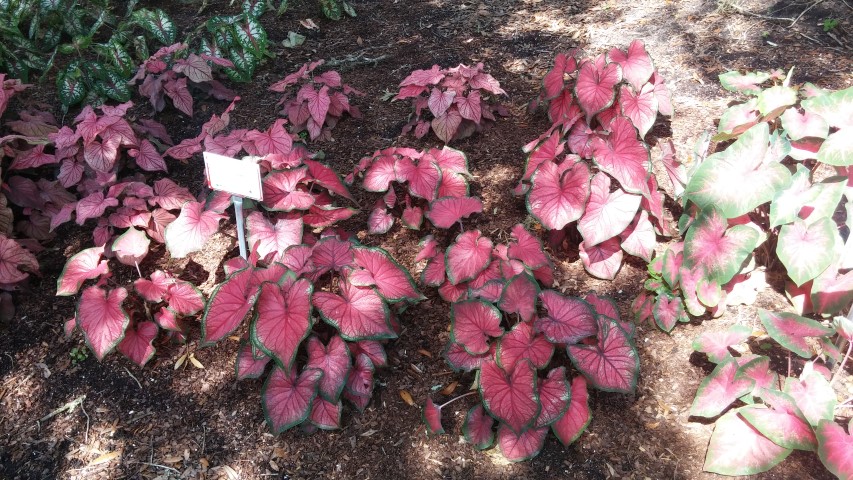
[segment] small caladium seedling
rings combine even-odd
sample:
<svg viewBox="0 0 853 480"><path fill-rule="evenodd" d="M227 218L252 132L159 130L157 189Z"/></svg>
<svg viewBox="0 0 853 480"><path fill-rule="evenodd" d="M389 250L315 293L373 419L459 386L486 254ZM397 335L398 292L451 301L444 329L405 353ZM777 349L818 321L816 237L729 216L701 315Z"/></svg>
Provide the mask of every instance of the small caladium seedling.
<svg viewBox="0 0 853 480"><path fill-rule="evenodd" d="M323 65L324 60L305 64L297 71L270 86L268 90L284 94L278 103L282 108L280 114L287 117L290 123L290 132L296 134L307 131L312 141L319 139L331 140L331 131L346 113L355 118L360 118L361 114L357 107L350 103L350 97L354 95L363 96L363 93L342 82L341 76L337 71L328 70L320 74L315 74L315 69Z"/></svg>
<svg viewBox="0 0 853 480"><path fill-rule="evenodd" d="M468 411L463 429L465 439L480 450L497 443L507 460L520 461L534 457L542 449L549 427L566 446L576 440L587 426L591 416L587 401L587 386L591 385L601 390L628 393L635 391L639 369L639 358L633 340L633 328L625 328L612 301L594 294L586 296L589 301L541 288L540 282L550 285L552 263L535 237L520 224L512 228L509 243L495 245L478 231L465 231L442 253L433 237L423 239L417 259L427 261L423 281L434 286L441 277L440 295L451 303L450 339L444 351L445 360L454 371L479 371L478 391L465 394L437 406L429 397L423 414L430 434L443 433L441 410L457 400L477 393L481 401ZM566 349L568 360L554 354L557 347ZM567 369L573 367L576 375L570 382L567 378ZM434 274L434 265L441 266L442 277Z"/></svg>
<svg viewBox="0 0 853 480"><path fill-rule="evenodd" d="M431 129L441 141L447 144L452 141L468 137L494 122L497 116L508 116L506 109L491 98L506 94L496 79L484 71L484 65L479 63L472 68L462 64L452 68L444 68L434 65L428 70L415 70L400 83L400 90L393 100L411 99L414 111L403 129L402 135L412 131L417 138L423 138Z"/></svg>

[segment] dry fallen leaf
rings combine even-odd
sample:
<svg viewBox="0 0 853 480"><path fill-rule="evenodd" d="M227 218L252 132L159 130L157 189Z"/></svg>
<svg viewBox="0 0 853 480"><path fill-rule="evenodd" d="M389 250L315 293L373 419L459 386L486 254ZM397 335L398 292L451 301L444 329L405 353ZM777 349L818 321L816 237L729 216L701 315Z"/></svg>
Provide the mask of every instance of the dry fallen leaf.
<svg viewBox="0 0 853 480"><path fill-rule="evenodd" d="M174 366L174 370L178 369L183 365L187 358L187 354L184 354L179 357Z"/></svg>
<svg viewBox="0 0 853 480"><path fill-rule="evenodd" d="M226 472L226 473L229 479L230 480L239 480L240 478L239 474L231 467L227 465L226 465L221 468Z"/></svg>
<svg viewBox="0 0 853 480"><path fill-rule="evenodd" d="M312 19L308 18L307 19L299 20L299 23L304 27L308 29L319 29L319 26L315 23L314 23Z"/></svg>
<svg viewBox="0 0 853 480"><path fill-rule="evenodd" d="M429 358L431 358L434 356L427 350L423 349L419 349L418 352L423 355Z"/></svg>
<svg viewBox="0 0 853 480"><path fill-rule="evenodd" d="M406 390L401 390L400 389L399 394L403 401L409 405L414 407L415 403L410 393Z"/></svg>
<svg viewBox="0 0 853 480"><path fill-rule="evenodd" d="M117 451L106 453L101 455L88 464L87 467L89 467L105 463L110 461L116 458L121 454Z"/></svg>
<svg viewBox="0 0 853 480"><path fill-rule="evenodd" d="M209 461L205 458L203 457L199 459L199 463L201 466L203 471L207 470L209 467Z"/></svg>
<svg viewBox="0 0 853 480"><path fill-rule="evenodd" d="M205 369L204 365L199 361L195 358L194 354L189 354L189 359L193 366L197 368L198 369Z"/></svg>
<svg viewBox="0 0 853 480"><path fill-rule="evenodd" d="M449 395L453 393L458 385L458 381L453 381L439 392L443 395Z"/></svg>

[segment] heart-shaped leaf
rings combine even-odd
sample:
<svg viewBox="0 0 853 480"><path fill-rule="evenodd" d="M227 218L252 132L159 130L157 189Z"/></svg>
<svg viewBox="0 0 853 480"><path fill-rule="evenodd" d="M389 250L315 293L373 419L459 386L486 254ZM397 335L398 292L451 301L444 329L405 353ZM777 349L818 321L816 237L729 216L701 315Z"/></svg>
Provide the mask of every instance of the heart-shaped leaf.
<svg viewBox="0 0 853 480"><path fill-rule="evenodd" d="M631 339L616 321L603 317L599 317L598 324L598 344L590 345L579 344L567 346L567 352L575 367L580 370L593 386L601 390L615 392L630 393L634 391L639 373L639 356Z"/></svg>
<svg viewBox="0 0 853 480"><path fill-rule="evenodd" d="M398 182L408 182L408 191L412 196L432 201L437 198L437 192L441 179L441 171L436 163L423 158L416 163L410 157L404 157L397 161L395 168Z"/></svg>
<svg viewBox="0 0 853 480"><path fill-rule="evenodd" d="M565 141L561 141L562 137L558 131L555 131L546 139L537 145L533 151L527 156L524 174L521 180L529 180L541 164L545 162L555 162L558 156L562 154L565 148Z"/></svg>
<svg viewBox="0 0 853 480"><path fill-rule="evenodd" d="M844 428L830 420L822 420L816 429L816 433L819 444L818 447L818 453L823 464L828 469L839 478L850 478L853 474L853 436L844 433Z"/></svg>
<svg viewBox="0 0 853 480"><path fill-rule="evenodd" d="M690 410L690 415L711 418L717 416L738 398L751 392L755 384L754 380L739 372L737 363L732 359L717 365L713 372L706 377L700 384L695 398Z"/></svg>
<svg viewBox="0 0 853 480"><path fill-rule="evenodd" d="M308 176L312 181L328 190L332 193L352 201L355 200L340 178L334 170L318 161L304 158L303 163L308 166Z"/></svg>
<svg viewBox="0 0 853 480"><path fill-rule="evenodd" d="M368 403L374 387L374 379L375 367L367 355L360 354L355 356L355 362L348 375L344 393L345 397L349 398L353 395L362 399L354 401L355 405L361 409ZM352 394L347 397L347 393Z"/></svg>
<svg viewBox="0 0 853 480"><path fill-rule="evenodd" d="M621 113L630 119L632 123L638 130L640 138L644 138L653 125L656 119L658 111L658 98L655 92L655 87L652 83L647 83L640 88L635 86L636 90L630 88L626 86L621 87L619 96L621 108Z"/></svg>
<svg viewBox="0 0 853 480"><path fill-rule="evenodd" d="M127 231L116 239L113 243L111 248L120 262L123 264L131 266L138 265L147 255L149 250L150 240L144 232L130 226Z"/></svg>
<svg viewBox="0 0 853 480"><path fill-rule="evenodd" d="M833 333L833 329L825 327L816 321L787 312L774 312L758 309L759 317L768 334L781 345L796 354L804 358L810 358L814 355L811 348L807 342L805 337L820 337L829 335Z"/></svg>
<svg viewBox="0 0 853 480"><path fill-rule="evenodd" d="M395 168L397 161L397 157L390 155L382 155L372 159L370 165L364 175L362 183L365 190L372 192L383 192L387 191L391 183L397 180L397 175Z"/></svg>
<svg viewBox="0 0 853 480"><path fill-rule="evenodd" d="M162 301L167 293L170 287L174 282L173 278L168 273L158 270L151 274L150 279L141 278L134 281L134 288L145 300L156 303Z"/></svg>
<svg viewBox="0 0 853 480"><path fill-rule="evenodd" d="M507 282L504 288L498 304L501 310L509 314L516 313L523 322L527 322L532 320L536 312L535 302L540 290L538 284L532 276L526 272L514 276Z"/></svg>
<svg viewBox="0 0 853 480"><path fill-rule="evenodd" d="M548 427L529 428L517 434L512 428L503 423L498 429L497 438L497 442L504 457L511 462L518 462L530 459L538 455L544 445L548 431Z"/></svg>
<svg viewBox="0 0 853 480"><path fill-rule="evenodd" d="M703 469L708 472L731 476L740 475L750 475L767 471L781 462L793 451L777 445L762 435L741 417L738 410L734 410L727 413L717 420L708 448Z"/></svg>
<svg viewBox="0 0 853 480"><path fill-rule="evenodd" d="M85 289L82 294L77 309L77 325L83 332L87 344L100 361L114 349L125 336L125 332L130 320L122 305L127 296L127 291L123 287L112 290L105 290L97 286L93 286Z"/></svg>
<svg viewBox="0 0 853 480"><path fill-rule="evenodd" d="M447 111L442 115L437 117L432 120L431 125L433 130L436 134L445 144L450 142L456 133L463 119L458 110L454 108Z"/></svg>
<svg viewBox="0 0 853 480"><path fill-rule="evenodd" d="M468 411L462 429L465 440L479 450L485 450L493 445L495 438L495 434L493 430L494 423L494 419L487 414L482 404L477 404Z"/></svg>
<svg viewBox="0 0 853 480"><path fill-rule="evenodd" d="M328 292L316 292L313 297L313 304L319 311L325 321L337 328L344 339L352 341L372 339L397 338L390 324L388 307L383 300L372 288L352 286L347 279L341 279L339 286L341 295Z"/></svg>
<svg viewBox="0 0 853 480"><path fill-rule="evenodd" d="M351 364L350 353L343 339L335 334L329 341L328 345L324 346L318 338L313 336L309 338L307 345L308 360L305 368L313 368L323 371L323 376L319 384L319 394L326 399L333 401L339 398L347 379Z"/></svg>
<svg viewBox="0 0 853 480"><path fill-rule="evenodd" d="M461 344L454 342L448 342L443 351L443 356L448 364L453 370L458 372L462 371L466 372L471 371L480 367L483 361L492 358L492 350L486 353L478 355L471 355ZM495 348L493 343L492 348Z"/></svg>
<svg viewBox="0 0 853 480"><path fill-rule="evenodd" d="M312 369L306 369L299 376L294 368L286 371L276 367L270 374L262 389L262 403L266 419L272 431L276 435L303 422L309 417L313 401L317 395L319 382L323 374L320 370Z"/></svg>
<svg viewBox="0 0 853 480"><path fill-rule="evenodd" d="M523 359L529 360L535 368L540 369L546 367L550 361L554 351L554 345L545 338L542 334L536 335L531 324L527 322L519 322L513 329L501 338L498 343L496 358L500 366L506 370L511 370L517 362Z"/></svg>
<svg viewBox="0 0 853 480"><path fill-rule="evenodd" d="M576 162L566 159L562 163L544 162L532 176L532 186L527 196L527 203L528 211L545 227L552 230L559 230L581 217L590 195L589 180L590 176L589 169L584 162Z"/></svg>
<svg viewBox="0 0 853 480"><path fill-rule="evenodd" d="M438 228L449 228L462 219L468 217L474 213L481 213L483 208L482 203L478 198L468 197L441 197L432 202L429 209L426 214L427 218Z"/></svg>
<svg viewBox="0 0 853 480"><path fill-rule="evenodd" d="M721 285L728 283L740 269L742 264L759 243L759 232L747 225L738 225L728 228L728 223L718 210L711 208L703 211L691 226L685 238L684 249L684 265L694 271L704 268L708 277L714 280Z"/></svg>
<svg viewBox="0 0 853 480"><path fill-rule="evenodd" d="M441 424L441 410L434 403L431 398L428 398L423 410L423 420L427 428L428 435L439 435L445 433L442 425Z"/></svg>
<svg viewBox="0 0 853 480"><path fill-rule="evenodd" d="M689 318L684 310L682 299L678 297L671 297L663 295L658 295L654 305L653 314L656 324L663 330L667 332L671 332L675 325L679 322L688 322Z"/></svg>
<svg viewBox="0 0 853 480"><path fill-rule="evenodd" d="M800 220L788 225L784 225L780 228L776 251L778 257L785 266L790 278L798 286L817 277L832 264L837 255L836 244L841 242L835 222L830 217L823 217L809 224Z"/></svg>
<svg viewBox="0 0 853 480"><path fill-rule="evenodd" d="M101 259L105 247L92 247L81 251L71 257L66 263L57 281L57 296L67 296L76 294L85 280L96 278L109 272L107 261ZM11 240L0 239L0 244L3 248L2 260L7 260L9 254L17 251L14 247L10 247L11 243L18 244ZM0 283L13 283L20 280L10 280L10 274L0 275ZM15 265L21 264L16 258ZM31 262L37 265L37 261ZM0 271L6 271L1 267Z"/></svg>
<svg viewBox="0 0 853 480"><path fill-rule="evenodd" d="M253 353L254 348L247 338L241 340L236 363L236 376L238 381L253 378L258 378L263 375L266 366L271 359L259 351Z"/></svg>
<svg viewBox="0 0 853 480"><path fill-rule="evenodd" d="M542 409L533 427L537 428L548 426L560 419L565 413L569 405L571 397L570 387L565 374L565 367L559 367L551 370L545 379L540 382L539 389L539 396Z"/></svg>
<svg viewBox="0 0 853 480"><path fill-rule="evenodd" d="M154 355L155 349L152 344L159 331L157 324L149 321L145 321L126 329L124 337L117 347L120 352L129 358L140 367L144 366Z"/></svg>
<svg viewBox="0 0 853 480"><path fill-rule="evenodd" d="M611 192L611 186L610 177L603 173L597 173L592 179L590 188L591 192L585 213L578 223L578 228L584 239L584 246L594 246L621 233L630 225L640 205L642 197L638 195L629 194L620 189Z"/></svg>
<svg viewBox="0 0 853 480"><path fill-rule="evenodd" d="M490 414L505 424L515 433L521 433L531 426L539 414L540 406L536 385L536 371L528 360L520 360L509 373L502 369L493 361L486 361L481 365L479 386L484 405Z"/></svg>
<svg viewBox="0 0 853 480"><path fill-rule="evenodd" d="M810 425L815 426L819 425L822 420L833 420L835 408L837 404L836 396L832 387L823 375L814 371L808 372L804 370L799 379L788 377L782 391L792 397Z"/></svg>
<svg viewBox="0 0 853 480"><path fill-rule="evenodd" d="M330 271L341 272L342 268L352 266L354 262L354 256L351 243L334 237L327 237L322 239L314 245L311 256L311 261L317 269L315 275L318 277L323 274Z"/></svg>
<svg viewBox="0 0 853 480"><path fill-rule="evenodd" d="M302 218L278 218L273 224L259 210L249 214L246 220L246 226L248 233L248 243L257 249L257 254L262 258L266 258L268 254L275 253L271 261L281 261L285 251L292 245L297 245L302 242L303 226Z"/></svg>
<svg viewBox="0 0 853 480"><path fill-rule="evenodd" d="M422 300L424 296L418 291L408 271L398 264L385 250L378 248L357 247L353 249L355 264L370 273L374 280L374 284L379 294L388 302L408 301L415 302Z"/></svg>
<svg viewBox="0 0 853 480"><path fill-rule="evenodd" d="M332 430L340 428L342 408L342 403L338 400L333 402L325 399L321 395L314 398L309 419L312 424L323 430Z"/></svg>
<svg viewBox="0 0 853 480"><path fill-rule="evenodd" d="M588 398L587 383L584 377L578 376L573 379L571 383L570 398L569 406L564 414L551 425L551 429L563 445L567 446L574 442L583 432L591 420L591 415L588 404Z"/></svg>
<svg viewBox="0 0 853 480"><path fill-rule="evenodd" d="M473 355L480 355L489 351L488 337L500 337L505 332L500 324L502 316L499 310L491 304L480 300L469 300L451 304L451 341L462 345L466 351Z"/></svg>
<svg viewBox="0 0 853 480"><path fill-rule="evenodd" d="M575 95L581 107L584 111L588 119L611 105L615 96L615 87L622 79L622 70L618 63L605 63L603 56L595 60L585 62L581 65L575 87Z"/></svg>
<svg viewBox="0 0 853 480"><path fill-rule="evenodd" d="M760 433L774 443L784 448L815 451L817 447L817 441L810 425L795 415L788 413L755 406L738 409L739 415Z"/></svg>
<svg viewBox="0 0 853 480"><path fill-rule="evenodd" d="M168 303L171 310L180 315L188 316L194 315L205 307L204 298L200 290L191 283L183 280L171 281L164 298Z"/></svg>
<svg viewBox="0 0 853 480"><path fill-rule="evenodd" d="M460 233L452 244L448 247L445 260L447 277L452 284L456 285L474 278L488 266L491 260L492 242L489 238L483 236L479 230L473 230Z"/></svg>
<svg viewBox="0 0 853 480"><path fill-rule="evenodd" d="M583 241L579 247L579 255L585 270L593 276L606 280L610 280L614 279L620 268L622 263L623 255L618 237L612 237L597 245L593 246L587 246Z"/></svg>
<svg viewBox="0 0 853 480"><path fill-rule="evenodd" d="M616 62L621 66L624 77L636 90L640 90L643 85L647 82L654 71L654 66L650 55L646 52L644 44L642 40L636 39L631 42L627 50L627 53L615 48L609 51L607 57L610 62Z"/></svg>
<svg viewBox="0 0 853 480"><path fill-rule="evenodd" d="M725 331L721 332L705 332L695 339L693 343L693 349L699 352L706 353L711 362L719 364L731 356L728 347L742 343L750 337L752 329L745 325L735 324Z"/></svg>
<svg viewBox="0 0 853 480"><path fill-rule="evenodd" d="M550 342L570 344L576 343L580 340L598 334L598 328L595 316L589 304L578 298L565 296L554 290L544 290L538 296L547 312L547 316L537 318L534 324L536 331L543 333Z"/></svg>
<svg viewBox="0 0 853 480"><path fill-rule="evenodd" d="M219 221L226 217L224 214L204 210L204 204L199 202L187 202L183 206L177 219L167 226L165 232L166 245L173 258L182 258L191 253L200 250L213 233L218 230Z"/></svg>
<svg viewBox="0 0 853 480"><path fill-rule="evenodd" d="M315 197L305 189L305 185L299 185L307 180L307 166L293 169L272 172L265 177L262 182L264 206L267 210L277 211L308 210L315 202Z"/></svg>
<svg viewBox="0 0 853 480"><path fill-rule="evenodd" d="M308 336L313 325L311 317L311 295L314 287L307 279L299 279L286 288L274 283L264 282L261 286L261 291L257 301L256 313L251 325L250 333L253 344L270 357L283 369L289 369L292 365L299 347L303 340Z"/></svg>
<svg viewBox="0 0 853 480"><path fill-rule="evenodd" d="M606 139L595 135L590 141L593 158L600 169L614 177L626 192L640 194L648 191L646 180L649 175L650 169L649 153L645 144L638 139L635 127L627 117L619 116L611 121L608 127L610 134Z"/></svg>
<svg viewBox="0 0 853 480"><path fill-rule="evenodd" d="M550 265L550 261L545 253L540 240L527 231L522 224L516 224L511 231L511 237L513 241L509 244L508 251L509 258L520 260L526 266L531 269L535 269L545 266Z"/></svg>
<svg viewBox="0 0 853 480"><path fill-rule="evenodd" d="M443 91L438 88L433 87L429 96L427 105L434 117L438 117L445 113L447 110L453 103L456 93L454 90Z"/></svg>
<svg viewBox="0 0 853 480"><path fill-rule="evenodd" d="M384 349L383 344L378 341L372 340L365 340L356 342L348 344L353 357L358 357L359 354L363 354L367 356L375 367L383 367L387 366L387 355ZM392 315L392 326L396 321Z"/></svg>
<svg viewBox="0 0 853 480"><path fill-rule="evenodd" d="M380 199L379 199L370 213L367 220L368 230L368 234L372 234L374 235L387 233L393 225L394 219L390 212L388 211L384 202Z"/></svg>
<svg viewBox="0 0 853 480"><path fill-rule="evenodd" d="M259 293L259 286L252 281L253 273L251 268L237 271L231 275L221 284L216 287L210 297L202 321L202 345L210 345L222 339L235 330L255 304Z"/></svg>

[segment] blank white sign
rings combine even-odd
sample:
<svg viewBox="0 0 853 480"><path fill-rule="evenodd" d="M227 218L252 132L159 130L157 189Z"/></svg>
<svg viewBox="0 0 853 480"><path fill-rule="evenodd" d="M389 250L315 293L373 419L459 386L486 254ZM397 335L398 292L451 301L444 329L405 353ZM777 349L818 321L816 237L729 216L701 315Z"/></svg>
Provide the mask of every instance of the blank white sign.
<svg viewBox="0 0 853 480"><path fill-rule="evenodd" d="M260 167L252 156L244 160L236 159L209 152L203 152L205 167L205 174L208 186L213 189L226 192L230 194L261 201L263 197Z"/></svg>

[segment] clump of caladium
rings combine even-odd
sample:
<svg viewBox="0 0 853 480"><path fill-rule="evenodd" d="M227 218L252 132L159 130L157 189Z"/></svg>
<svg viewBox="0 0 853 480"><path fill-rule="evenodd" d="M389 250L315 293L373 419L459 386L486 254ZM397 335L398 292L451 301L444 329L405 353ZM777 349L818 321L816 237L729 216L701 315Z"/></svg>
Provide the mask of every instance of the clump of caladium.
<svg viewBox="0 0 853 480"><path fill-rule="evenodd" d="M789 352L789 371L783 372L773 371L769 357L752 353L740 346L749 340L760 341L763 332L755 333L748 326L736 325L724 332L708 332L696 339L693 349L707 354L709 360L717 365L711 374L702 381L690 411L693 417L716 418L704 465L706 471L727 475L750 475L766 471L781 463L794 449L817 452L825 466L839 478L853 478L853 436L835 421L844 402L840 403L833 386L844 374L853 343L853 322L847 317L837 316L834 324L828 325L791 313L759 310L759 317L768 335ZM790 357L791 353L806 360L798 377L792 376ZM813 346L819 346L819 355L814 353Z"/></svg>
<svg viewBox="0 0 853 480"><path fill-rule="evenodd" d="M372 156L364 157L350 174L344 180L351 185L358 176L362 177L362 187L367 191L385 193L376 202L368 218L368 233L375 234L385 233L393 226L394 220L391 211L398 206L404 227L419 230L425 216L438 228L448 228L472 214L482 212L482 202L477 198L468 196L469 191L468 178L472 177L468 170L467 157L460 151L446 146L441 149L418 151L411 148L395 147L377 151Z"/></svg>
<svg viewBox="0 0 853 480"><path fill-rule="evenodd" d="M331 140L331 131L345 114L361 119L361 114L357 107L350 104L350 95L365 95L342 81L341 75L336 71L328 70L316 75L313 71L325 62L321 60L315 62L305 64L296 72L292 73L269 87L269 91L285 93L277 104L283 106L280 114L287 117L290 123L290 132L295 133L307 131L311 140ZM292 86L295 91L295 95L290 91Z"/></svg>
<svg viewBox="0 0 853 480"><path fill-rule="evenodd" d="M465 138L481 130L496 119L496 115L509 116L503 106L492 100L491 96L506 95L497 80L485 71L482 62L472 67L461 64L452 68L444 68L434 65L428 70L415 70L400 83L400 90L393 100L412 99L414 111L408 123L403 127L402 135L412 131L417 138L422 138L432 129L436 136L446 144L454 140Z"/></svg>
<svg viewBox="0 0 853 480"><path fill-rule="evenodd" d="M232 100L236 95L213 77L215 67L234 67L230 60L211 55L189 52L186 44L178 43L160 49L139 66L137 73L129 82L133 84L140 82L139 93L148 99L156 112L162 111L166 105L166 96L170 99L174 107L189 116L193 114L193 97L189 87L193 87L220 100Z"/></svg>
<svg viewBox="0 0 853 480"><path fill-rule="evenodd" d="M478 371L477 384L481 401L468 411L463 429L466 440L479 449L489 448L496 441L505 457L512 461L529 460L540 452L550 428L564 445L568 445L577 439L590 421L587 385L606 391L629 393L635 390L639 369L639 358L633 342L633 325L620 320L615 304L609 299L590 293L584 299L565 295L555 290L541 289L538 280L547 285L554 283L551 262L538 240L519 224L512 229L510 243L497 245L476 230L462 232L443 253L433 238L427 237L416 260L428 260L422 275L424 284L442 284L438 292L451 303L450 339L444 351L446 362L457 372ZM429 398L423 414L430 433L442 433L441 410L456 398L438 406ZM579 374L569 382L566 369L571 363ZM555 352L564 347L565 355Z"/></svg>
<svg viewBox="0 0 853 480"><path fill-rule="evenodd" d="M787 272L786 293L799 313L838 314L853 301L853 273L847 272L853 265L853 247L846 218L835 214L842 204L850 211L850 203L844 199L853 157L843 145L852 125L848 114L853 105L853 88L835 92L822 90L810 84L799 87L790 86L790 75L729 72L720 76L724 87L750 95L749 101L729 107L720 120L716 140L736 140L695 166L687 176L682 197L684 213L678 222L685 241L674 245L659 258L657 271L646 285L653 295L643 294L635 303L635 312L644 317L653 309L699 316L709 309L714 313L722 312L727 304L742 301L737 291L747 289L756 265L754 253L765 241ZM668 331L675 322L670 318L659 324ZM772 263L772 258L757 258L762 262Z"/></svg>
<svg viewBox="0 0 853 480"><path fill-rule="evenodd" d="M648 146L643 140L659 115L673 115L669 92L641 41L635 39L626 51L615 48L595 58L584 58L577 49L557 55L554 66L545 76L543 92L533 105L545 101L552 125L546 132L522 149L529 154L517 194L526 194L528 211L547 229L562 232L575 224L583 239L580 245L580 257L587 272L599 278L613 279L622 264L623 251L649 261L656 242L656 234L668 234L663 208L663 197L651 168ZM591 160L599 172L593 172L586 160Z"/></svg>
<svg viewBox="0 0 853 480"><path fill-rule="evenodd" d="M266 9L268 3L264 0L248 0L241 2L241 13L236 15L218 15L208 18L204 25L211 37L202 39L201 51L208 55L229 59L233 64L233 68L224 66L223 70L230 79L237 82L249 82L253 78L255 70L261 62L274 56L269 50L269 41L267 33L263 25L260 21L260 17Z"/></svg>
<svg viewBox="0 0 853 480"><path fill-rule="evenodd" d="M241 344L236 366L238 379L261 377L270 362L272 367L262 390L262 403L270 428L277 434L299 424L308 430L340 428L343 397L362 412L369 402L374 388L374 369L386 365L386 356L381 341L397 338L399 330L395 314L424 298L407 272L384 249L361 246L353 240L327 232L318 239L311 235L301 236L301 230L294 244L280 251L267 254L265 261L258 260L257 248L248 262L240 258L229 260L225 266L227 277L215 290L207 305L202 322L202 344L214 344L237 330L252 311L247 335ZM315 309L322 323L311 313Z"/></svg>

